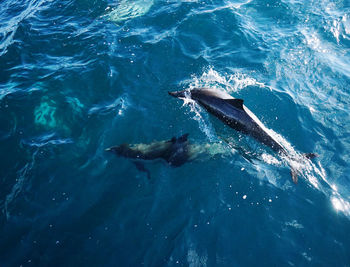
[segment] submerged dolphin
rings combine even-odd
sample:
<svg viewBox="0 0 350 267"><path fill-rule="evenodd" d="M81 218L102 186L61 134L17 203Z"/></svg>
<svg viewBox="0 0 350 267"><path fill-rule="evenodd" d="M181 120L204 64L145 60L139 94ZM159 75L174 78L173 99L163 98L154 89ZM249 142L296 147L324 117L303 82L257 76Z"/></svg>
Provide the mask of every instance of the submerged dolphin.
<svg viewBox="0 0 350 267"><path fill-rule="evenodd" d="M120 0L118 6L117 6L110 12L103 16L105 16L109 20L113 22L119 23L126 20L135 18L141 16L145 14L149 11L152 6L154 1L152 0L132 0L134 1Z"/></svg>
<svg viewBox="0 0 350 267"><path fill-rule="evenodd" d="M195 101L205 108L210 113L214 115L232 128L247 135L251 136L260 142L282 155L288 156L286 149L270 134L267 129L259 119L243 104L244 100L234 98L226 92L215 89L203 88L194 88L194 89L171 92L167 92L171 95L178 98L189 98ZM293 181L297 183L298 179L296 170L291 166L291 173ZM312 158L317 155L310 153L303 155L308 158Z"/></svg>
<svg viewBox="0 0 350 267"><path fill-rule="evenodd" d="M191 144L188 140L188 134L185 134L179 137L174 137L169 140L157 141L147 144L124 144L108 148L105 150L121 156L137 160L152 160L161 159L168 163L171 167L178 167L188 162L207 156L212 157L216 155L227 155L231 153L222 143L200 144ZM137 168L141 171L147 172L149 177L149 172L140 161L134 161Z"/></svg>

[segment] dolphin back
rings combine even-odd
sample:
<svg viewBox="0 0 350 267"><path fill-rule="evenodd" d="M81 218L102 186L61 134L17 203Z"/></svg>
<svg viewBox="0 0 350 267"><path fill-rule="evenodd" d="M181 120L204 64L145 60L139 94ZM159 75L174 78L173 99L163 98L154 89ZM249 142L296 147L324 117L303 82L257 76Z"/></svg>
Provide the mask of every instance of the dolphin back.
<svg viewBox="0 0 350 267"><path fill-rule="evenodd" d="M162 141L158 141L148 144L123 144L116 146L110 147L105 150L120 156L128 158L147 160L153 160L158 158L163 159L170 165L175 167L180 166L186 162L189 158L188 153L188 133L187 133L179 137L174 137L169 140Z"/></svg>

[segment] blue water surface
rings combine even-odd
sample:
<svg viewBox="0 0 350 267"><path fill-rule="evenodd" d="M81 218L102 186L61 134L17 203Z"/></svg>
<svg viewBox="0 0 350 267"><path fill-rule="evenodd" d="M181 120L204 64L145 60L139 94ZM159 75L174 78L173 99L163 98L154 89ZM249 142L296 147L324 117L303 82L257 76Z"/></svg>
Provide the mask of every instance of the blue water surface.
<svg viewBox="0 0 350 267"><path fill-rule="evenodd" d="M350 266L350 9L349 0L244 0L240 1L154 0L1 0L0 8L0 266ZM218 88L242 99L294 158L282 158L265 146L237 133L197 105L170 97L167 92L192 87ZM151 178L135 167L132 160L104 152L107 147L123 143L149 143L156 140L166 140L189 132L189 142L197 144L222 143L230 156L217 155L173 168L160 160L145 163ZM296 186L291 179L289 165L299 169L299 181ZM318 153L317 159L308 160L300 156L308 151Z"/></svg>

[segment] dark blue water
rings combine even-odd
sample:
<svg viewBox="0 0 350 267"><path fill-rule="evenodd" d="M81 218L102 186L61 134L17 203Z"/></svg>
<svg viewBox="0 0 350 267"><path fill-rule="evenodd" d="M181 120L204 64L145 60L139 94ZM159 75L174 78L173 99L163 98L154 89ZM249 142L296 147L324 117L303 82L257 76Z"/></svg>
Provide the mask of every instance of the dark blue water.
<svg viewBox="0 0 350 267"><path fill-rule="evenodd" d="M350 114L350 3L346 0L281 0L247 1L69 0L1 0L0 8L0 266L326 266L350 266ZM265 146L237 133L196 105L172 98L166 92L196 86L217 88L244 100L246 104L285 147L295 160L283 159ZM104 151L107 147L123 143L147 143L157 140L165 140L189 132L189 142L196 144L213 144L221 141L229 155L217 155L172 168L160 160L144 163L151 177L136 168L130 159L115 156ZM299 184L292 183L288 164L299 169ZM319 156L311 161L301 157L304 152L316 152Z"/></svg>

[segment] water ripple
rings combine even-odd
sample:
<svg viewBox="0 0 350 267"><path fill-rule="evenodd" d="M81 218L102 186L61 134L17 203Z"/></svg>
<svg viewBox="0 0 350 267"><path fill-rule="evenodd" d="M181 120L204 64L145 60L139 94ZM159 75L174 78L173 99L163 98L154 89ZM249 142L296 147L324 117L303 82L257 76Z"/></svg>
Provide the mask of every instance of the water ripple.
<svg viewBox="0 0 350 267"><path fill-rule="evenodd" d="M37 12L42 10L45 8L45 4L50 1L43 0L39 0L25 1L22 3L24 8L20 10L16 10L20 4L20 3L14 7L13 2L9 0L5 0L0 5L0 17L2 24L0 28L0 36L1 34L0 43L0 56L4 55L7 51L9 46L15 42L14 37L18 28L22 21L31 17Z"/></svg>

